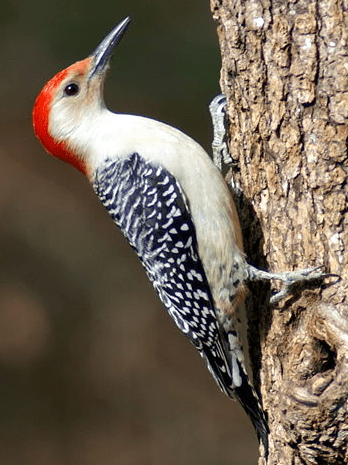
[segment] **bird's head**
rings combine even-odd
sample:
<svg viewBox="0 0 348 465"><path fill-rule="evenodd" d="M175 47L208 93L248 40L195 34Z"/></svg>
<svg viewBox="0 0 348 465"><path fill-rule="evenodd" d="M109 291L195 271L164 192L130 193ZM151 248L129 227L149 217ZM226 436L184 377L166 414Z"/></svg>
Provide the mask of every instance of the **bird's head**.
<svg viewBox="0 0 348 465"><path fill-rule="evenodd" d="M96 113L104 108L103 91L103 86L106 73L114 47L120 40L129 25L130 19L126 18L110 32L89 57L72 65L56 74L44 87L36 99L33 111L33 123L35 132L45 149L53 155L71 164L87 175L86 162L81 154L77 154L71 142L71 136L82 122L87 120L93 112Z"/></svg>

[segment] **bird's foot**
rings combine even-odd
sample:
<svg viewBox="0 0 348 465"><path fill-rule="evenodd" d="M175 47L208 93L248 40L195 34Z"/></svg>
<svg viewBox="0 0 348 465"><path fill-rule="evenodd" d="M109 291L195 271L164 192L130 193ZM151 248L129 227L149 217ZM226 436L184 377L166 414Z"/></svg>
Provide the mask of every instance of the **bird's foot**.
<svg viewBox="0 0 348 465"><path fill-rule="evenodd" d="M223 93L215 97L211 102L209 108L212 120L213 130L213 140L212 145L213 161L220 171L222 167L222 162L225 164L229 164L233 161L229 153L226 140L227 140L226 121L226 97Z"/></svg>
<svg viewBox="0 0 348 465"><path fill-rule="evenodd" d="M247 263L247 271L248 279L252 281L261 280L267 281L272 280L279 280L283 282L283 288L274 294L270 299L270 304L275 304L292 293L295 286L301 284L322 280L327 277L336 276L337 278L337 275L327 273L319 270L323 269L323 266L319 266L312 268L303 269L278 273L269 272L258 269Z"/></svg>

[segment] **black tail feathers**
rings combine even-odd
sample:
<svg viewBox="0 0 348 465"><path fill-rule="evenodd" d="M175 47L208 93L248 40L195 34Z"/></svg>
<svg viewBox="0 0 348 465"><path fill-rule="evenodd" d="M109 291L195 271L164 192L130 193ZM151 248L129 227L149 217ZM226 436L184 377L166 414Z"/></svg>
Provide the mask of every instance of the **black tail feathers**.
<svg viewBox="0 0 348 465"><path fill-rule="evenodd" d="M240 403L248 415L256 431L259 440L263 445L265 449L265 456L268 457L268 440L269 430L266 418L254 389L253 389L248 382L247 384L244 379L242 385L233 389L233 395Z"/></svg>
<svg viewBox="0 0 348 465"><path fill-rule="evenodd" d="M265 456L268 457L268 438L269 430L266 418L263 411L259 398L250 382L241 360L238 359L237 356L230 351L230 356L233 357L234 362L228 363L223 347L217 344L214 351L210 350L202 350L201 354L205 359L209 369L215 379L221 390L231 398L236 398L246 412L255 428L259 441L261 441L265 449Z"/></svg>

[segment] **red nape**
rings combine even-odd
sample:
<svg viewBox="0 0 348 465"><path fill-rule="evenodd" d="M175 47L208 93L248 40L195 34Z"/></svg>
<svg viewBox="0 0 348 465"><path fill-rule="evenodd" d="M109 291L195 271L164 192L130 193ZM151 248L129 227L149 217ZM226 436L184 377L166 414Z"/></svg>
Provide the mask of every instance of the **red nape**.
<svg viewBox="0 0 348 465"><path fill-rule="evenodd" d="M85 162L83 161L72 152L64 141L56 141L49 132L49 116L53 99L56 91L61 82L71 73L83 74L90 62L90 57L74 64L55 75L44 87L36 99L33 110L33 124L35 133L42 144L47 151L54 156L64 161L69 163L80 171L85 175L87 175L87 170Z"/></svg>

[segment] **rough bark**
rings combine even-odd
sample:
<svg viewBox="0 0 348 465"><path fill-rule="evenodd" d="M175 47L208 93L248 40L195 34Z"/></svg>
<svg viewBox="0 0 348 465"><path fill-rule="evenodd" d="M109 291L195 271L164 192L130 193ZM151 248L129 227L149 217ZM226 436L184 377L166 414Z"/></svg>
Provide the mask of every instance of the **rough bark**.
<svg viewBox="0 0 348 465"><path fill-rule="evenodd" d="M230 124L230 151L234 159L233 175L240 193L237 198L248 261L257 266L277 271L324 265L329 272L340 274L341 280L326 279L321 287L312 286L284 300L274 309L267 304L268 288L251 286L249 315L251 352L256 383L259 387L270 428L270 450L267 465L310 464L348 464L348 327L347 290L348 227L347 180L348 164L347 147L348 111L348 2L337 0L294 0L289 2L261 0L211 0L213 15L217 19L222 58L221 88L228 98L228 113Z"/></svg>

